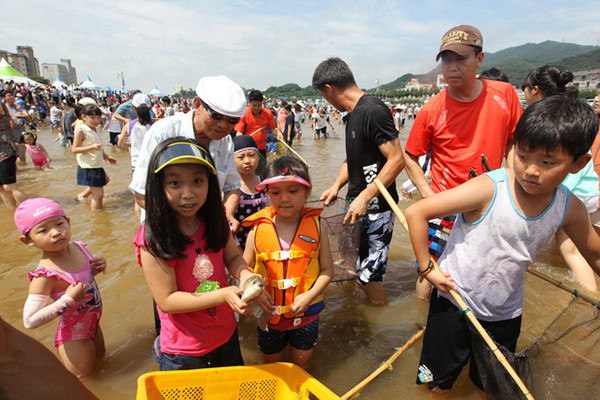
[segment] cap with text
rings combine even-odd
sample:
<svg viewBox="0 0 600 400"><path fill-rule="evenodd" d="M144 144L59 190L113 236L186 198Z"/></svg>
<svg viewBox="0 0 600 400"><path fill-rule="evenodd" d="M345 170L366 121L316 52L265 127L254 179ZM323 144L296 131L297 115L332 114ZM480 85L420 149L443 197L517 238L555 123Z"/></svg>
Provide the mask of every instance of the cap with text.
<svg viewBox="0 0 600 400"><path fill-rule="evenodd" d="M451 28L443 35L439 51L436 57L436 61L438 61L443 51L451 51L463 56L467 55L472 51L474 47L483 48L483 38L481 32L475 27L468 25L462 25Z"/></svg>

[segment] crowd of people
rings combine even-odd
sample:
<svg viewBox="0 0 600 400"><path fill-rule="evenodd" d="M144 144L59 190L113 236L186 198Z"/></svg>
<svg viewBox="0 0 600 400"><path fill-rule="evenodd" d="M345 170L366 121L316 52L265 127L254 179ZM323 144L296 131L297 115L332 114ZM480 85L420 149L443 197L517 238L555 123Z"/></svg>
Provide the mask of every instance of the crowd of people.
<svg viewBox="0 0 600 400"><path fill-rule="evenodd" d="M343 224L361 226L355 279L371 304L385 306L389 301L383 283L396 215L391 202L377 187L380 182L395 204L400 200L395 180L405 167L415 190L423 197L405 210L416 260L417 297L429 301L429 315L416 381L439 395L447 395L470 356L469 329L449 291L457 289L495 340L513 352L520 333L525 271L539 250L554 236L569 266L583 285L596 291L596 275L600 274L600 227L598 165L596 158L600 98L593 109L576 98L576 89L568 86L574 75L553 66L534 69L522 86L528 106L524 112L514 88L498 73L476 77L484 59L482 34L476 27L460 25L444 33L437 57L448 86L424 105L391 110L382 100L359 89L348 64L336 56L322 61L313 72L312 84L330 105L321 107L281 103L278 110L271 109L258 89L245 94L240 85L225 76L209 76L199 79L193 99L152 98L138 91L126 94L29 87L4 83L0 116L0 192L6 205L16 208L14 218L22 242L42 251L38 267L28 275L30 286L23 314L25 328L33 328L60 319L54 342L65 369L82 379L92 374L105 349L101 327L102 301L94 276L106 271L106 259L91 254L82 242L71 239L70 222L60 205L47 198L29 199L16 183L18 160L24 162L27 153L37 169L51 168L47 150L36 142L35 131L46 122L55 133L57 145L69 146L77 161L77 184L83 187L79 200L89 198L92 211L103 208L103 187L110 182L103 163L117 163L103 148L100 129L110 132L110 144L130 151L132 177L130 187L141 223L133 241L138 259L154 301L156 334L152 351L161 371L243 365L234 313L258 318L258 346L266 363L287 360L307 369L319 335L319 315L326 304L322 294L332 278L334 265L327 232L319 226L321 209L304 206L313 189L307 164L293 156L274 157L259 175L259 164L276 150L270 144L282 142L290 146L303 135L301 122L310 121L315 140L339 135L336 128L344 128L346 158L329 188L318 197L327 205L344 196L348 201ZM398 136L406 118L415 120L403 150ZM265 288L253 299L243 296L251 283ZM475 385L484 391L473 360L470 375ZM429 258L437 261L442 270L436 270Z"/></svg>

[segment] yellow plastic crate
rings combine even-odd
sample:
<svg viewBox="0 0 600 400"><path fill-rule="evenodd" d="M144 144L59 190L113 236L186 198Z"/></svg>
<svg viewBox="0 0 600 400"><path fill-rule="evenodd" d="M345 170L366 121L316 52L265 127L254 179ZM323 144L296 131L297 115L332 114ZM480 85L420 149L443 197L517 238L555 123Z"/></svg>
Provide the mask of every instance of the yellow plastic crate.
<svg viewBox="0 0 600 400"><path fill-rule="evenodd" d="M340 400L338 396L298 366L290 363L272 363L263 365L212 368L178 371L152 372L144 374L138 378L137 400L217 400L271 400L275 399L312 400Z"/></svg>

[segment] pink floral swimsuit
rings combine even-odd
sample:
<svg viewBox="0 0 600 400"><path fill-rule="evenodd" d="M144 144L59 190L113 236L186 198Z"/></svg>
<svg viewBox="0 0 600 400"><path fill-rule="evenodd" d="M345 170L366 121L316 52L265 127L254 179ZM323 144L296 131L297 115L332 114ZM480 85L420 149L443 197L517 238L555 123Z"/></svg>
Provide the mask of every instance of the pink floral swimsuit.
<svg viewBox="0 0 600 400"><path fill-rule="evenodd" d="M86 258L86 264L80 269L76 271L65 271L60 269L48 267L40 267L27 275L30 281L35 277L43 276L48 277L55 277L63 280L74 286L79 282L85 283L88 287L86 298L72 307L66 310L61 314L55 338L55 346L58 347L66 342L83 339L95 340L98 331L99 323L102 312L102 304L98 287L93 275L90 261L94 258L91 254L85 247L84 242L73 242L84 254ZM65 293L66 289L57 291L51 293L51 298L55 301Z"/></svg>

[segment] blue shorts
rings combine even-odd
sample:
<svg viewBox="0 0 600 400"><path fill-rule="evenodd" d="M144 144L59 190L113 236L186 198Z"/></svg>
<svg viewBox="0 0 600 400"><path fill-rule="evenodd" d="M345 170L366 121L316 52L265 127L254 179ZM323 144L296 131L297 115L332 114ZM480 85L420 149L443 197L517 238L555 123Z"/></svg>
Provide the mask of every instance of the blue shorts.
<svg viewBox="0 0 600 400"><path fill-rule="evenodd" d="M381 213L366 214L363 220L360 234L359 255L359 259L357 265L358 280L362 285L374 281L381 282L385 273L388 254L393 232L394 220L394 216L393 211L389 210Z"/></svg>
<svg viewBox="0 0 600 400"><path fill-rule="evenodd" d="M305 351L310 350L316 346L318 335L318 331L319 317L314 321L301 327L295 329L284 331L280 331L273 329L267 331L263 331L257 328L258 334L258 345L261 352L265 354L274 354L282 352L288 344L296 349Z"/></svg>
<svg viewBox="0 0 600 400"><path fill-rule="evenodd" d="M103 168L97 168L89 169L78 166L77 169L77 184L83 186L98 187L102 187L106 185L106 174Z"/></svg>
<svg viewBox="0 0 600 400"><path fill-rule="evenodd" d="M159 335L154 342L153 351L154 359L158 362L160 371L184 370L206 368L244 365L239 343L238 333L236 329L228 342L208 353L200 356L188 356L161 352L160 339Z"/></svg>

